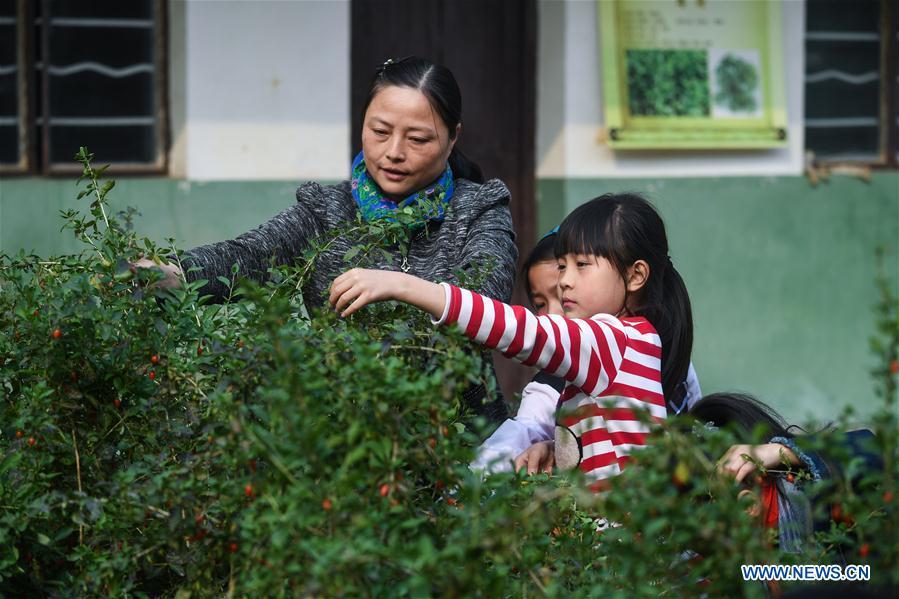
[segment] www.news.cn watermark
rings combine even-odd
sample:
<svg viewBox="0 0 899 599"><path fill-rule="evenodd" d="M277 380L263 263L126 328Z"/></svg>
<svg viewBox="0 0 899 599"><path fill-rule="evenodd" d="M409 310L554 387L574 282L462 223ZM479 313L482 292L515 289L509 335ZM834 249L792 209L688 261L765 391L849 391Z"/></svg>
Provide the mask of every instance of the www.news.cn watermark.
<svg viewBox="0 0 899 599"><path fill-rule="evenodd" d="M848 565L844 567L837 565L806 565L741 565L741 571L744 581L870 581L870 565Z"/></svg>

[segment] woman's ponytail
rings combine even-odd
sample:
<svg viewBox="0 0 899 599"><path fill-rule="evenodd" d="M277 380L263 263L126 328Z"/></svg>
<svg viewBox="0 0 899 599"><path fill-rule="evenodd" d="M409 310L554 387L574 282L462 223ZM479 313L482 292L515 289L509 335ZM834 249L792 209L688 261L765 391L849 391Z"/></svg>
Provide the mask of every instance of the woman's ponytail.
<svg viewBox="0 0 899 599"><path fill-rule="evenodd" d="M454 147L450 154L448 161L453 172L454 178L461 178L466 179L475 183L484 183L485 179L481 169L477 164L467 158L462 151Z"/></svg>

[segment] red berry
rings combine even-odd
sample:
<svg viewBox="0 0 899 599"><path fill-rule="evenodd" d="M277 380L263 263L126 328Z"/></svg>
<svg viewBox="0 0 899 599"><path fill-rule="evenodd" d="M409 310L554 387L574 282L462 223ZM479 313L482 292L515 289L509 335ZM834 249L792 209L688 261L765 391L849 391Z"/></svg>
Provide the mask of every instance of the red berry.
<svg viewBox="0 0 899 599"><path fill-rule="evenodd" d="M326 511L330 510L332 507L332 503L330 499L325 498L322 502L322 509Z"/></svg>
<svg viewBox="0 0 899 599"><path fill-rule="evenodd" d="M840 504L833 504L831 508L831 516L832 520L836 522L840 522L843 518L842 509Z"/></svg>
<svg viewBox="0 0 899 599"><path fill-rule="evenodd" d="M148 374L148 376L151 381L155 380L156 376L156 375L155 371L151 370Z"/></svg>
<svg viewBox="0 0 899 599"><path fill-rule="evenodd" d="M17 430L15 434L17 438L22 438L24 435L23 431L19 430Z"/></svg>
<svg viewBox="0 0 899 599"><path fill-rule="evenodd" d="M57 339L61 338L62 334L61 330L59 328L55 328L52 333L52 338Z"/></svg>
<svg viewBox="0 0 899 599"><path fill-rule="evenodd" d="M894 498L894 493L891 491L886 491L883 495L883 502L886 503L892 503L892 502Z"/></svg>
<svg viewBox="0 0 899 599"><path fill-rule="evenodd" d="M253 497L254 495L254 490L252 485L251 484L247 484L244 489L244 492L247 497Z"/></svg>
<svg viewBox="0 0 899 599"><path fill-rule="evenodd" d="M36 439L33 437L29 437L27 441L28 445L32 447L35 446L36 442Z"/></svg>
<svg viewBox="0 0 899 599"><path fill-rule="evenodd" d="M150 360L153 365L158 364L159 360L159 356L156 354L155 354L151 356Z"/></svg>
<svg viewBox="0 0 899 599"><path fill-rule="evenodd" d="M794 483L795 479L795 477L792 473L788 473L786 476L786 480L790 483Z"/></svg>
<svg viewBox="0 0 899 599"><path fill-rule="evenodd" d="M121 406L121 399L117 398L113 401L115 408L119 409Z"/></svg>
<svg viewBox="0 0 899 599"><path fill-rule="evenodd" d="M236 543L231 543L229 547L229 551L232 553L236 553L238 550L238 544Z"/></svg>
<svg viewBox="0 0 899 599"><path fill-rule="evenodd" d="M379 492L381 497L386 497L390 492L390 486L385 483L380 486Z"/></svg>
<svg viewBox="0 0 899 599"><path fill-rule="evenodd" d="M435 438L432 437L427 440L428 444L431 449L435 449L437 445L437 442Z"/></svg>
<svg viewBox="0 0 899 599"><path fill-rule="evenodd" d="M868 543L863 543L859 548L859 553L861 557L866 558L869 553L870 548Z"/></svg>
<svg viewBox="0 0 899 599"><path fill-rule="evenodd" d="M456 499L452 498L447 498L446 500L446 504L455 506L457 503Z"/></svg>
<svg viewBox="0 0 899 599"><path fill-rule="evenodd" d="M889 369L891 374L895 374L899 373L899 361L895 360L894 360L890 362Z"/></svg>
<svg viewBox="0 0 899 599"><path fill-rule="evenodd" d="M202 345L198 345L197 350L197 355L200 356L203 354L203 349Z"/></svg>

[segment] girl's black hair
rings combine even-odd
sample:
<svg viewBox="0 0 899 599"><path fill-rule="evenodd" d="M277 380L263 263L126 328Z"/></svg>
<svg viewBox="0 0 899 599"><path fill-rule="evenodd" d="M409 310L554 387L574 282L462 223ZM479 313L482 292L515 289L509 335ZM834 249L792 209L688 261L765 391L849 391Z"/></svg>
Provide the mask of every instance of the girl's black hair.
<svg viewBox="0 0 899 599"><path fill-rule="evenodd" d="M532 250L523 264L520 273L520 278L523 282L524 287L529 301L533 304L533 299L528 276L530 270L535 264L555 259L555 252L554 248L555 242L556 232L551 232L539 240Z"/></svg>
<svg viewBox="0 0 899 599"><path fill-rule="evenodd" d="M375 95L387 86L405 87L415 89L424 94L447 128L451 139L455 138L457 126L461 123L462 105L462 96L458 85L451 71L444 66L416 56L411 56L401 59L391 59L382 64L377 70L371 84L363 110L363 117ZM478 183L484 183L484 176L479 166L466 157L455 145L450 154L448 161L456 178L463 178Z"/></svg>
<svg viewBox="0 0 899 599"><path fill-rule="evenodd" d="M784 420L773 408L749 395L738 393L718 393L705 396L693 405L688 413L698 420L709 423L720 428L730 427L739 435L745 435L746 442L751 442L750 436L755 428L760 425L768 429L769 437L782 437L791 438L795 436L790 430L795 427L788 426Z"/></svg>
<svg viewBox="0 0 899 599"><path fill-rule="evenodd" d="M670 407L681 405L686 393L685 380L689 366L693 340L693 325L690 301L685 284L671 262L664 224L656 209L643 197L635 193L609 193L593 199L577 208L567 216L560 226L555 245L555 254L559 257L572 253L598 256L607 259L619 272L623 280L627 280L628 269L638 260L645 260L649 266L649 278L631 302L625 295L625 305L631 313L644 317L654 326L660 337L662 345L662 382L664 398Z"/></svg>

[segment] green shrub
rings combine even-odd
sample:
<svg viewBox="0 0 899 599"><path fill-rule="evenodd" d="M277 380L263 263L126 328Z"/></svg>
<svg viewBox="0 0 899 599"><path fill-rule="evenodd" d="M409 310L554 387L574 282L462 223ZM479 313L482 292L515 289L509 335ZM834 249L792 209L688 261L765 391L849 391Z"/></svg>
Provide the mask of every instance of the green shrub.
<svg viewBox="0 0 899 599"><path fill-rule="evenodd" d="M128 215L110 218L105 200L112 183L102 184L82 150L90 208L85 216L67 212L66 223L87 244L84 254L48 259L25 255L0 257L0 587L2 595L57 596L635 596L763 596L763 585L741 582L740 563L871 563L876 580L897 582L895 475L895 368L899 323L888 283L880 316L884 365L877 373L888 408L879 419L879 451L888 459L886 474L836 484L829 491L854 518L834 524L807 555L783 555L745 511L734 484L713 475L713 460L735 441L730 434L679 421L654 434L652 444L603 494L590 493L577 473L530 477L506 473L483 479L465 466L487 429L460 407L460 390L486 376L482 359L459 334L433 328L424 315L394 304L376 305L345 321L324 310L305 315L297 292L326 239L317 241L295 267L275 269L267 284L228 281L235 293L227 303L209 306L197 295L202 281L171 293L150 286L157 274L128 268L137 256L170 254L131 232ZM362 265L385 244L404 243L416 214L403 212L396 221L354 225L361 245L347 257L348 265Z"/></svg>

